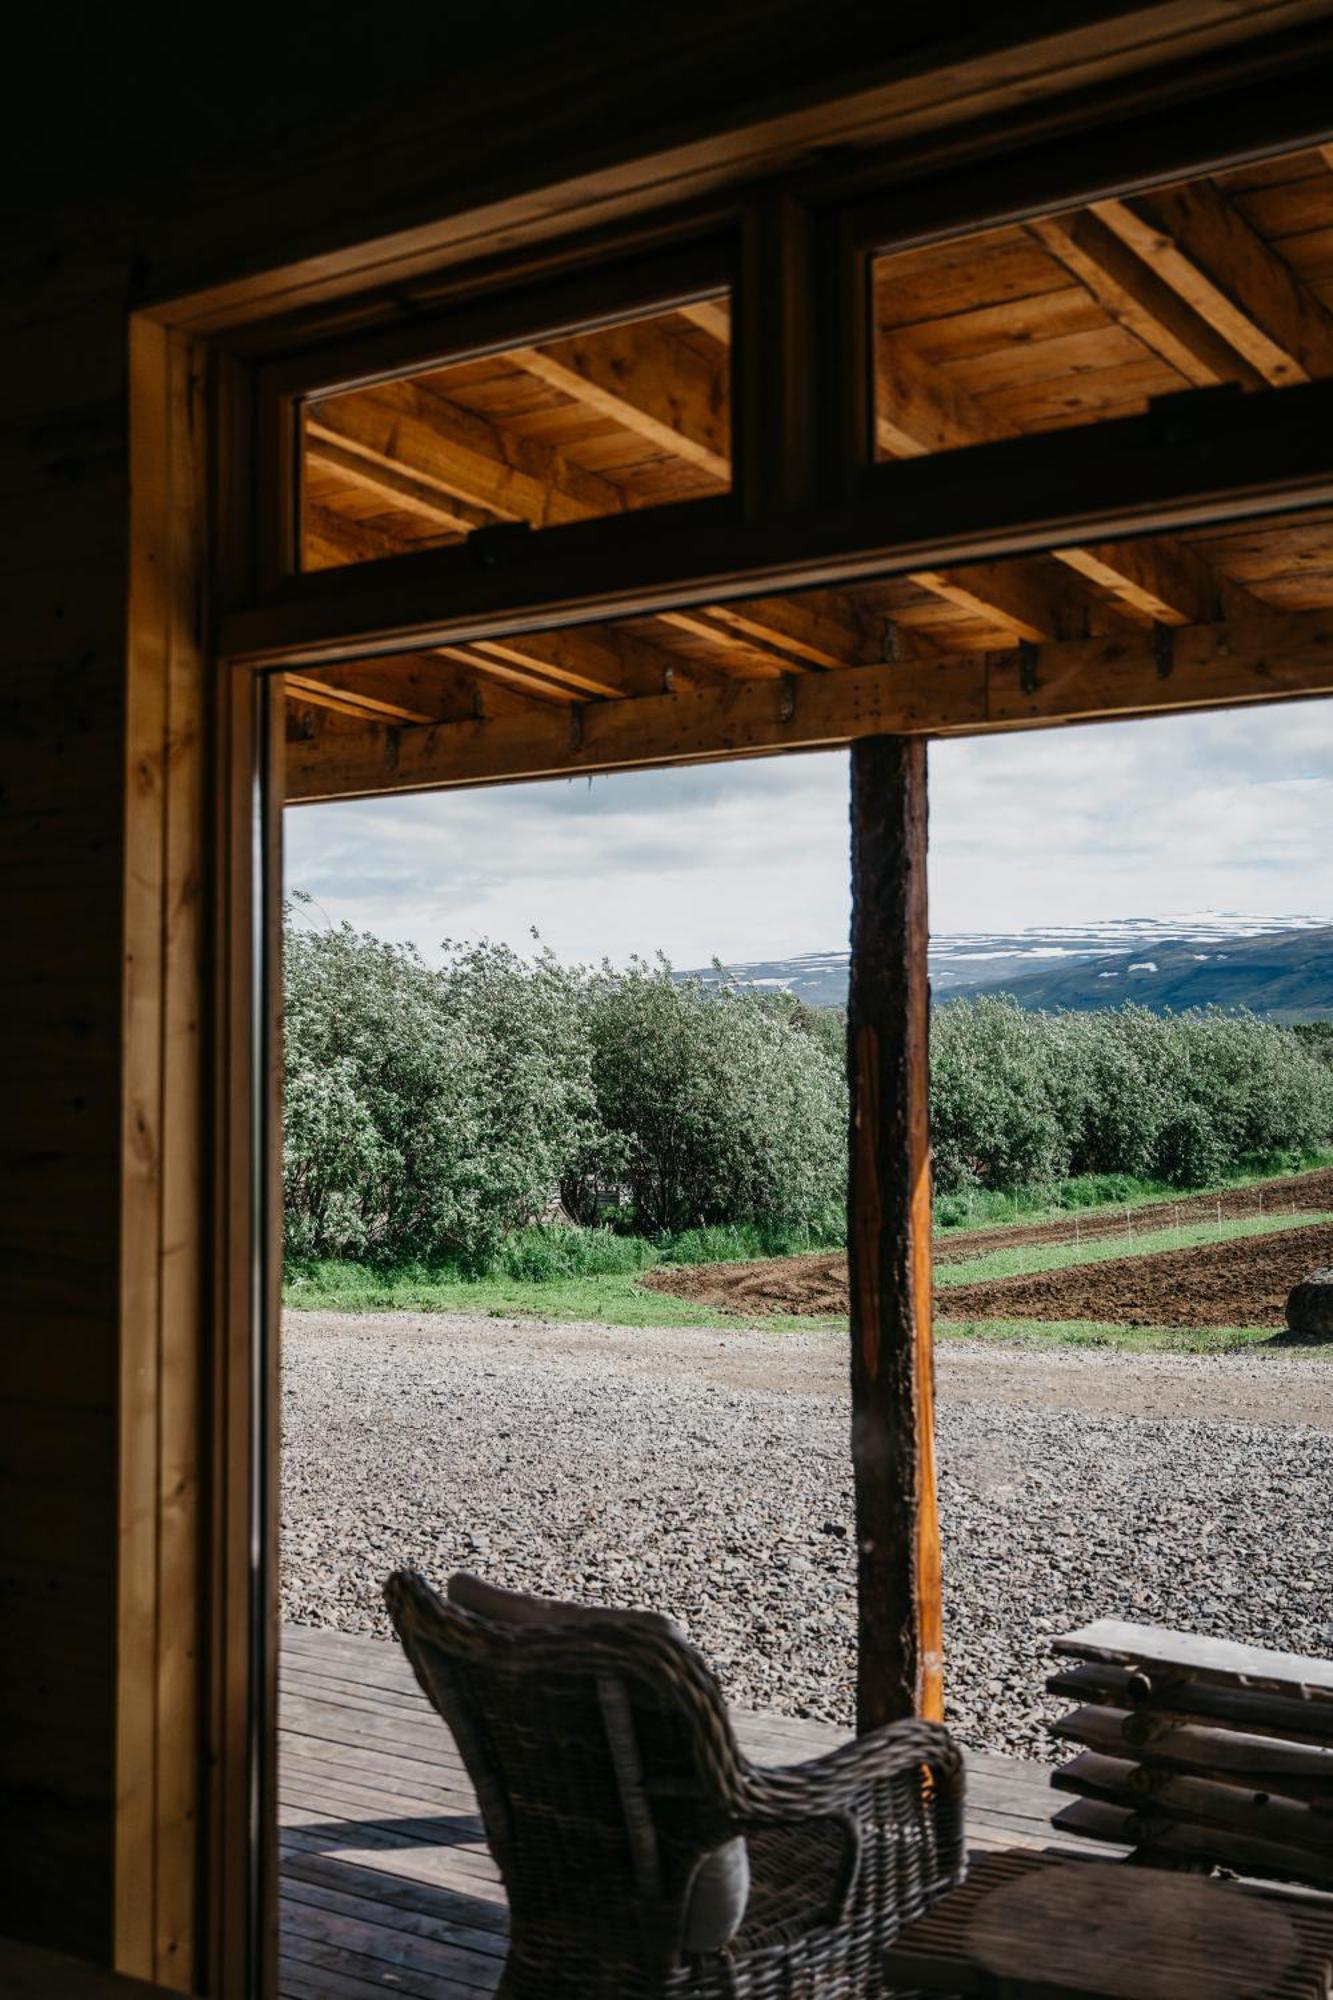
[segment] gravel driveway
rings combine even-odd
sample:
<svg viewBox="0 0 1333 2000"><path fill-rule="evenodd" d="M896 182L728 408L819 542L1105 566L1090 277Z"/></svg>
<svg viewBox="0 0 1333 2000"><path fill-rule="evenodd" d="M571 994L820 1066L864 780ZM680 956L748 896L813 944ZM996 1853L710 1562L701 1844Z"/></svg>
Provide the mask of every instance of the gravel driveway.
<svg viewBox="0 0 1333 2000"><path fill-rule="evenodd" d="M434 1315L292 1313L285 1324L284 1614L301 1624L385 1633L377 1586L392 1566L412 1563L437 1580L462 1565L514 1586L598 1601L655 1605L682 1617L737 1704L849 1723L852 1715L853 1574L843 1341L836 1337L706 1329L624 1329ZM1127 1617L1306 1652L1333 1652L1333 1569L1327 1535L1333 1504L1333 1368L1316 1356L1151 1357L946 1346L939 1351L940 1443L950 1721L972 1747L1051 1758L1042 1723L1060 1707L1041 1693L1048 1636L1099 1615Z"/></svg>

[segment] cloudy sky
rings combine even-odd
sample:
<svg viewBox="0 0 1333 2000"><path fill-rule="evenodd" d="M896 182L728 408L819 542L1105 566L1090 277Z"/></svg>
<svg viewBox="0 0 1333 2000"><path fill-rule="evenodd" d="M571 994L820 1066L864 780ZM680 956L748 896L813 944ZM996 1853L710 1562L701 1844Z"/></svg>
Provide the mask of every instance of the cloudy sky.
<svg viewBox="0 0 1333 2000"><path fill-rule="evenodd" d="M845 946L848 924L846 755L832 753L574 781L299 808L287 813L287 885L315 898L312 920L347 921L385 937L414 942L432 959L441 940L489 937L524 946L534 926L563 959L623 959L662 950L681 968ZM1307 703L939 744L931 749L932 930L1020 929L1123 916L1171 916L1204 910L1333 916L1333 706Z"/></svg>

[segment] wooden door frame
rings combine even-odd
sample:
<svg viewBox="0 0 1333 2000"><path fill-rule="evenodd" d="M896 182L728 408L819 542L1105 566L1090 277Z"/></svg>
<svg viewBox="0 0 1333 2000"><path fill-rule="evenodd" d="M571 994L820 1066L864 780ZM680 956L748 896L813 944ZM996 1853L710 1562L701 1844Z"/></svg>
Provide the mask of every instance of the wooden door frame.
<svg viewBox="0 0 1333 2000"><path fill-rule="evenodd" d="M309 337L311 302L357 329L388 275L408 283L484 252L540 256L553 235L589 217L621 233L664 203L716 203L718 186L798 161L839 132L867 129L862 102L833 104L627 167L146 309L130 322L131 538L127 634L123 1139L115 1951L117 1966L176 1988L247 2000L272 1992L275 1645L274 1344L280 1253L276 972L281 771L280 691L265 668L281 664L287 633L224 666L217 636L224 616L234 639L273 617L255 525L266 519L256 455L259 363ZM740 565L753 587L762 564L793 577L810 558L810 530L792 526L809 486L790 459L776 468L777 515L741 524ZM812 201L809 172L790 183L768 190L760 269L778 273ZM918 124L900 180L932 163L967 162L997 143L995 130L928 132ZM802 341L797 327L760 392L800 430ZM928 1284L905 1236L888 1282L909 1289L928 1340ZM1034 121L1021 77L992 94L986 116ZM1110 82L1083 115L1097 127L1144 86ZM879 109L887 144L912 98L899 90ZM1178 103L1207 80L1204 69L1169 85ZM1297 87L1289 103L1292 130L1311 114ZM1073 114L1057 103L1052 124L1067 134ZM919 1029L920 990L901 996ZM927 467L916 476L928 496L939 476ZM840 163L824 175L834 192L846 178ZM915 1348L918 1386L930 1356Z"/></svg>

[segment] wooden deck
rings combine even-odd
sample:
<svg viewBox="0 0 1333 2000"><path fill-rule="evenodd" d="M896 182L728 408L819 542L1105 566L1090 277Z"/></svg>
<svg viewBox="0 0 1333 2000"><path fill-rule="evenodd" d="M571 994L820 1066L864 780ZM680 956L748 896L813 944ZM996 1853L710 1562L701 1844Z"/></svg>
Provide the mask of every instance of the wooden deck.
<svg viewBox="0 0 1333 2000"><path fill-rule="evenodd" d="M427 2000L475 2000L498 1984L507 1924L504 1897L463 1767L447 1729L423 1700L397 1646L380 1640L292 1627L284 1632L280 1720L281 1992L285 2000L359 2000L388 1991ZM1071 1846L1048 1830L1053 1803L1046 1767L993 1757L970 1758L969 1831L973 1848ZM826 1725L769 1715L737 1714L737 1735L757 1762L790 1762L822 1752L845 1734Z"/></svg>

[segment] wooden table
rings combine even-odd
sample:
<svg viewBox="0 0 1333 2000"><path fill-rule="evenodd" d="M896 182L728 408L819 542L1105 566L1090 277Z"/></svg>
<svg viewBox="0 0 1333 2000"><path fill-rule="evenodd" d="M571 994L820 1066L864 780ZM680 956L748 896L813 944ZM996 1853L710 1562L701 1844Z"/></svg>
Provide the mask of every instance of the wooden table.
<svg viewBox="0 0 1333 2000"><path fill-rule="evenodd" d="M1333 1993L1333 1905L1322 1899L1288 1896L1194 1876L1012 1852L988 1856L973 1867L965 1883L904 1929L885 1961L891 1987L993 2000L1329 2000Z"/></svg>

